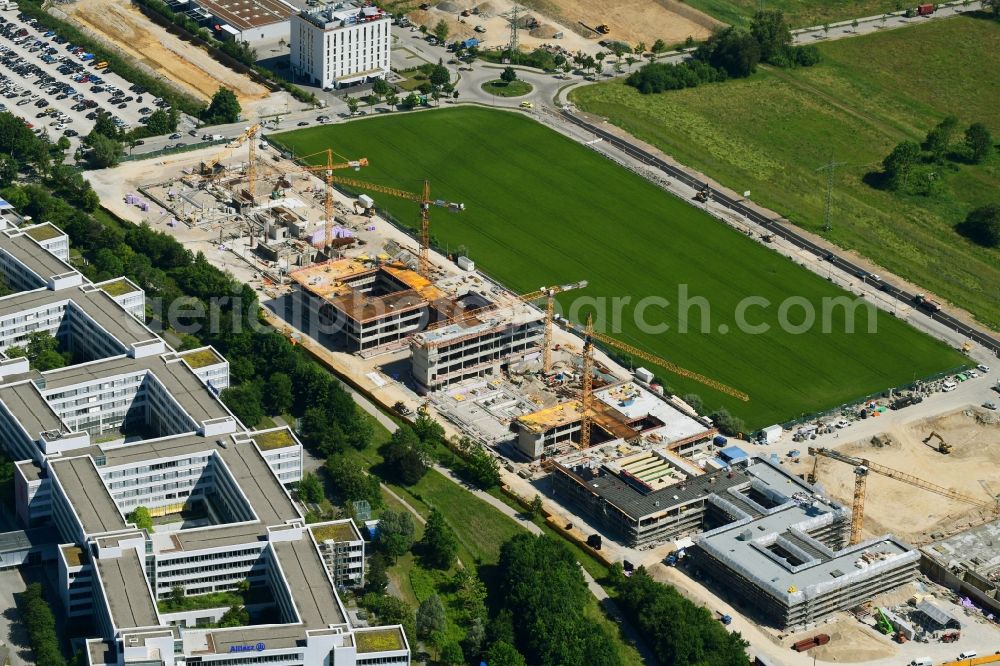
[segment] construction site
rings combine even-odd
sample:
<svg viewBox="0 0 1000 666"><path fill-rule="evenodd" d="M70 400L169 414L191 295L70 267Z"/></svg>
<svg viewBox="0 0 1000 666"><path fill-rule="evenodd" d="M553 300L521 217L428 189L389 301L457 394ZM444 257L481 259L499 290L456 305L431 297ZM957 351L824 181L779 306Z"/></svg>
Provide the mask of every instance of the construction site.
<svg viewBox="0 0 1000 666"><path fill-rule="evenodd" d="M545 493L563 515L610 559L684 574L788 644L823 630L841 645L816 643L816 654L832 661L864 661L901 654L901 643L978 645L1000 637L978 594L995 601L996 579L985 554L970 562L933 548L946 537L995 520L1000 468L989 453L1000 427L967 410L899 428L877 440L832 442L835 423L816 430L824 438L806 445L790 441L767 446L723 436L711 419L665 389L650 369L619 363L615 357L676 373L746 401L744 392L683 367L556 314L556 298L587 287L586 275L553 276L552 284L524 294L514 293L479 271L468 257L443 255L430 248L432 217L462 214L465 204L431 195L430 183L410 192L364 181L364 155L339 156L328 148L294 162L269 143L258 123L230 143L107 172L95 186L121 218L151 223L256 288L269 321L387 408L406 417L423 408L442 420L450 436L467 436L488 446L510 474L505 480L519 494ZM382 218L378 203L386 196L412 201L415 232ZM869 646L851 654L845 643Z"/></svg>

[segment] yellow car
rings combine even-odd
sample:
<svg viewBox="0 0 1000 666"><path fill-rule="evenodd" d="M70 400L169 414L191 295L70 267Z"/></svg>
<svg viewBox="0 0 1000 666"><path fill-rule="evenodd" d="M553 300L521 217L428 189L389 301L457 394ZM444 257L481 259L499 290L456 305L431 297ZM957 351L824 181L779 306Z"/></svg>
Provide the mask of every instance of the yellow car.
<svg viewBox="0 0 1000 666"><path fill-rule="evenodd" d="M520 107L524 109L532 109L535 107L534 106L533 102L528 101L524 101L520 103Z"/></svg>

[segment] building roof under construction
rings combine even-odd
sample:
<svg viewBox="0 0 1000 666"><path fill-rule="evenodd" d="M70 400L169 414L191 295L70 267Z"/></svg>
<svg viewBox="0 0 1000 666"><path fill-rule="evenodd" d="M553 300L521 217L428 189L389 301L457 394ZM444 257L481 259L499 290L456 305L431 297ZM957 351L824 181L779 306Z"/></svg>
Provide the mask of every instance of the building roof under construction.
<svg viewBox="0 0 1000 666"><path fill-rule="evenodd" d="M281 0L198 0L199 5L220 20L225 22L242 31L285 21L298 12L297 8Z"/></svg>
<svg viewBox="0 0 1000 666"><path fill-rule="evenodd" d="M354 320L366 321L421 307L430 306L443 312L449 312L453 302L429 280L418 273L401 265L372 263L355 259L338 259L318 264L292 272L288 276L309 293L326 301L332 306ZM398 290L384 295L372 296L361 291L356 286L358 282L370 277L375 277L381 272L398 286Z"/></svg>

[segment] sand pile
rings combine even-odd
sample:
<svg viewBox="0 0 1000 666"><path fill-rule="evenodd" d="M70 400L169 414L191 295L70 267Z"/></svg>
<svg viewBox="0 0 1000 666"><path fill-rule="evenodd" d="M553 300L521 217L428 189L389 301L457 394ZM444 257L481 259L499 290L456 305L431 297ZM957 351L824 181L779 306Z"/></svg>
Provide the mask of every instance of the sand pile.
<svg viewBox="0 0 1000 666"><path fill-rule="evenodd" d="M544 39L553 39L556 34L560 32L557 28L549 24L543 23L529 31L529 34L533 37Z"/></svg>

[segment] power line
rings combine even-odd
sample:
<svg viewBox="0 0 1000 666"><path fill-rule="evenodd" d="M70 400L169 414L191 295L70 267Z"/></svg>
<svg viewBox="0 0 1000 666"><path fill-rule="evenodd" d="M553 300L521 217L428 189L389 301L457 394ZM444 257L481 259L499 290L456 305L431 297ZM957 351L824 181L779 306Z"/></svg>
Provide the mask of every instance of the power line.
<svg viewBox="0 0 1000 666"><path fill-rule="evenodd" d="M816 169L818 171L826 171L828 176L827 181L827 189L825 197L824 216L824 223L822 228L824 232L828 232L832 230L831 217L832 196L834 181L834 174L837 167L846 165L846 162L836 162L832 154L829 162Z"/></svg>

